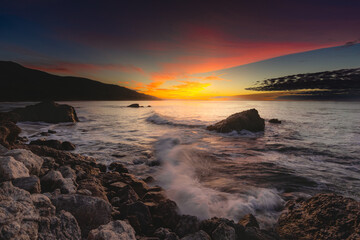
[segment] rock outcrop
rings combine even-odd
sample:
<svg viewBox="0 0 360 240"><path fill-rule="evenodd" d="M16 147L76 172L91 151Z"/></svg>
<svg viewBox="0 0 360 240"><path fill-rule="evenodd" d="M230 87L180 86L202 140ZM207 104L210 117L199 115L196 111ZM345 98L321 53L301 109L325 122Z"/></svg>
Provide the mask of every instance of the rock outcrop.
<svg viewBox="0 0 360 240"><path fill-rule="evenodd" d="M38 139L34 141L31 141L30 144L33 145L45 146L59 150L64 150L68 151L75 150L75 145L70 142L66 141L63 142L58 140L52 140Z"/></svg>
<svg viewBox="0 0 360 240"><path fill-rule="evenodd" d="M288 203L286 211L281 215L278 221L277 231L282 239L331 239L335 240L339 239L360 239L360 203L352 199L332 194L319 194L305 201L301 202L292 201Z"/></svg>
<svg viewBox="0 0 360 240"><path fill-rule="evenodd" d="M141 106L139 104L135 103L130 105L129 105L126 107L133 108L138 108Z"/></svg>
<svg viewBox="0 0 360 240"><path fill-rule="evenodd" d="M269 123L280 124L281 124L281 121L277 119L271 119L270 118Z"/></svg>
<svg viewBox="0 0 360 240"><path fill-rule="evenodd" d="M69 122L78 122L79 120L76 113L75 109L71 106L64 104L58 104L51 101L43 102L33 105L27 106L23 108L17 108L10 112L10 114L16 115L16 121L30 121L34 122L41 121L50 123Z"/></svg>
<svg viewBox="0 0 360 240"><path fill-rule="evenodd" d="M238 113L236 113L221 121L207 127L207 130L220 132L221 133L228 133L234 131L240 132L242 130L247 130L253 132L255 132L264 131L265 125L264 119L262 119L259 115L257 110L255 109L251 109Z"/></svg>

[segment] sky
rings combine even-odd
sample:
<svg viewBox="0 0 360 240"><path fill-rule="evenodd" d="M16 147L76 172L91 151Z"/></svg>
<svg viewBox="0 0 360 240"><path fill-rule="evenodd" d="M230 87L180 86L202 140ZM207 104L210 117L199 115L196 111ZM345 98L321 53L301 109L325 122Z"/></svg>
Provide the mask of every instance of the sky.
<svg viewBox="0 0 360 240"><path fill-rule="evenodd" d="M127 87L140 92L167 99L227 99L235 96L256 94L254 90L246 90L258 81L287 74L291 74L360 67L359 47L348 49L360 41L360 1L349 0L345 1L318 0L306 1L197 1L164 1L158 0L134 1L97 1L25 0L21 1L1 0L0 17L0 60L14 61L29 67L56 74L87 77L95 80ZM348 52L337 59L335 51ZM304 51L307 58L302 60L297 57L304 57ZM293 59L290 66L288 59Z"/></svg>

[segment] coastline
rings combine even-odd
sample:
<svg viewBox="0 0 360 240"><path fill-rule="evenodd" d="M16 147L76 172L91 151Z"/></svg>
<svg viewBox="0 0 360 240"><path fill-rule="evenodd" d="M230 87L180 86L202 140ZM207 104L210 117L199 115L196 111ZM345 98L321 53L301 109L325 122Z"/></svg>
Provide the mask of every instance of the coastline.
<svg viewBox="0 0 360 240"><path fill-rule="evenodd" d="M7 201L7 204L18 206L16 219L11 211L4 211L9 220L0 226L13 239L19 239L28 235L31 239L42 239L51 236L55 239L99 239L104 232L112 233L108 239L115 239L119 236L125 236L121 239L186 239L292 239L295 235L300 239L309 239L313 237L323 239L330 236L334 239L356 239L359 235L359 223L354 217L360 210L359 202L331 194L321 194L307 200L303 199L288 202L283 213L274 229L260 229L255 217L250 214L246 215L238 222L222 218L214 218L201 221L193 216L180 214L175 202L167 198L161 187L157 186L150 186L151 178L140 179L131 174L120 162L114 162L108 166L96 162L96 159L47 146L31 145L24 144L18 136L21 130L12 119L1 116L1 120L2 134L1 144L7 147L0 147L0 153L3 163L5 158L9 166L19 166L7 168L8 177L3 177L0 189L3 196L1 202ZM332 222L333 216L341 218L341 214L331 215L326 214L334 210L329 209L327 202L339 205L344 221ZM321 222L311 221L319 217L307 213L307 207L321 206L318 210L320 215L326 216ZM305 223L301 221L310 220L305 230L300 228ZM24 202L28 203L25 207L16 205ZM52 211L48 212L44 211L44 206ZM21 231L16 230L15 225L20 226ZM23 172L18 171L24 165ZM68 227L60 227L66 223ZM30 231L29 224L34 228ZM30 210L31 216L26 215ZM73 117L71 121L77 121ZM351 206L350 211L347 206Z"/></svg>

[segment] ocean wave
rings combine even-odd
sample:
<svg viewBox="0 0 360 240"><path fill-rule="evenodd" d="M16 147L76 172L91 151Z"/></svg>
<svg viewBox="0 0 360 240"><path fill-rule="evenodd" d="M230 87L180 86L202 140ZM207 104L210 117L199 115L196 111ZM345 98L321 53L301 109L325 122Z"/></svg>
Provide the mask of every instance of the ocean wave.
<svg viewBox="0 0 360 240"><path fill-rule="evenodd" d="M168 197L177 203L182 214L187 214L194 215L201 219L207 219L215 216L229 218L236 221L248 213L254 214L261 222L262 226L266 227L271 226L275 223L283 203L280 193L276 189L258 188L254 188L248 189L241 193L231 193L219 191L218 189L204 186L201 181L202 178L217 173L211 170L216 159L190 145L181 144L181 141L177 138L162 138L155 145L156 156L163 166L158 172L156 178L157 183L165 189Z"/></svg>
<svg viewBox="0 0 360 240"><path fill-rule="evenodd" d="M152 115L146 118L146 121L154 124L161 125L167 125L180 127L197 128L204 128L207 126L203 124L197 124L185 123L177 121L168 117L163 116L155 113L155 114Z"/></svg>

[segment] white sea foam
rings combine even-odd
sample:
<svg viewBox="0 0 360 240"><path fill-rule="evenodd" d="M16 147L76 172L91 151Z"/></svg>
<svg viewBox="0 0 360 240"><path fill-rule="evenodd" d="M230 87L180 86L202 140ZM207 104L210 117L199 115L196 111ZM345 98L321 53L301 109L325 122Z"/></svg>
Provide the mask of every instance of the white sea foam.
<svg viewBox="0 0 360 240"><path fill-rule="evenodd" d="M211 158L205 158L194 149L192 145L181 145L179 138L161 138L156 145L156 153L157 157L162 163L162 167L157 176L157 180L160 185L165 188L167 195L177 203L182 214L188 214L197 216L201 219L205 219L216 216L229 218L234 220L238 220L246 214L251 213L260 219L263 226L269 226L276 222L279 208L283 205L283 201L278 192L274 189L254 188L242 194L236 194L223 192L203 186L200 180L201 174L206 175L211 165Z"/></svg>

